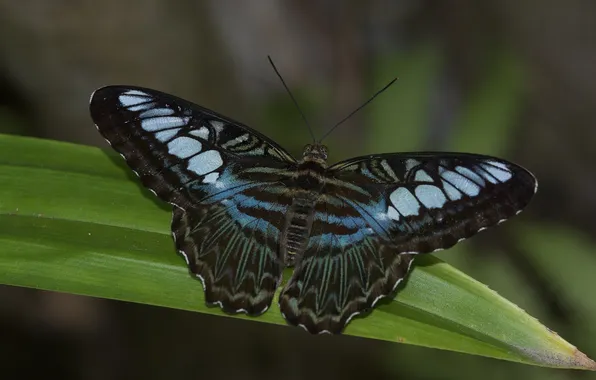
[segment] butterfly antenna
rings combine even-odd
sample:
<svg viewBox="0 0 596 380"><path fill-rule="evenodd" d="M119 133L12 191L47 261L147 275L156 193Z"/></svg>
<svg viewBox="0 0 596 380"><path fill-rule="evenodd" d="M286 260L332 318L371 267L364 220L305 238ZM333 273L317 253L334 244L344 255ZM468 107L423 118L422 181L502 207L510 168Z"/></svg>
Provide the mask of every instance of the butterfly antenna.
<svg viewBox="0 0 596 380"><path fill-rule="evenodd" d="M316 141L313 131L305 115L299 106L296 100L291 92L289 88L286 84L283 78L276 67L270 56L268 55L268 59L275 72L279 78L295 105L302 117L302 118L307 126L311 135L313 142Z"/></svg>
<svg viewBox="0 0 596 380"><path fill-rule="evenodd" d="M346 121L363 108L379 95L389 88L397 79L398 78L395 78L377 92L363 104L353 111L343 119L337 123L332 127L323 135L319 141L319 144L325 138L335 129Z"/></svg>

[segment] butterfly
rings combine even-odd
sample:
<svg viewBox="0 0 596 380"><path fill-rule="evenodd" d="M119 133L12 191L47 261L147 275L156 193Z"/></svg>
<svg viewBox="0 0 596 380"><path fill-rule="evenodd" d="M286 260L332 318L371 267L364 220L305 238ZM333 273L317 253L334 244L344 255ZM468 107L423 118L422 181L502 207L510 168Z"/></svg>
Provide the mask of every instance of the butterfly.
<svg viewBox="0 0 596 380"><path fill-rule="evenodd" d="M121 154L143 184L160 199L173 205L172 233L176 248L185 259L191 273L201 280L207 305L217 305L226 312L259 315L269 308L282 281L283 268L293 267L293 273L279 294L279 309L289 324L303 327L311 333L340 333L353 317L373 307L379 300L392 294L408 273L416 255L449 248L460 241L516 215L527 205L537 189L537 181L528 170L499 158L475 154L434 152L377 154L353 158L331 165L327 164L328 149L320 143L307 144L300 159L296 159L274 141L243 124L185 100L151 89L129 86L107 86L97 90L91 95L90 114L99 131L114 149Z"/></svg>

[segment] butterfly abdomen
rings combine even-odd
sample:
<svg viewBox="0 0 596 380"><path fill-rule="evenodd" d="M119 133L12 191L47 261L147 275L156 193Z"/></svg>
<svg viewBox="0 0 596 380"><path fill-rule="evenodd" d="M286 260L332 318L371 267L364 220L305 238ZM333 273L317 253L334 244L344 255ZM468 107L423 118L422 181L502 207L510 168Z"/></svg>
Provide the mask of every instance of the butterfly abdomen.
<svg viewBox="0 0 596 380"><path fill-rule="evenodd" d="M292 204L286 216L286 222L281 241L284 260L286 267L294 266L295 261L304 251L309 238L314 216L314 203L310 195L306 192L297 192L293 199Z"/></svg>
<svg viewBox="0 0 596 380"><path fill-rule="evenodd" d="M299 258L306 248L310 235L315 213L315 205L317 200L321 195L321 191L324 185L324 177L325 167L324 162L313 161L308 156L305 160L301 161L292 177L293 189L292 203L286 216L286 221L282 235L281 244L281 251L286 267L294 266L295 261Z"/></svg>

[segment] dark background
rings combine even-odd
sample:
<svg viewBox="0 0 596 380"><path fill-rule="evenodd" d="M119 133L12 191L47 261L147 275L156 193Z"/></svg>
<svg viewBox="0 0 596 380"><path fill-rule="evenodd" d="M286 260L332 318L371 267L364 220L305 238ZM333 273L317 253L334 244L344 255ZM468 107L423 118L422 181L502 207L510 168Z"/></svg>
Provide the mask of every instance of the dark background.
<svg viewBox="0 0 596 380"><path fill-rule="evenodd" d="M596 132L596 2L587 0L553 1L452 0L448 1L233 1L229 0L27 1L0 0L0 132L36 136L106 147L88 116L88 97L95 88L108 84L135 84L175 94L242 121L267 134L297 155L310 140L309 133L265 58L270 53L319 135L394 77L400 78L385 94L327 138L332 161L373 152L428 150L457 150L498 155L522 164L537 175L541 189L528 209L518 218L464 243L474 255L443 252L439 256L517 303L591 357L596 357L595 244L596 177L594 171ZM0 287L0 378L126 379L131 378L266 379L418 379L585 378L593 375L581 372L544 369L454 353L343 336L312 337L298 329L126 303L10 287Z"/></svg>

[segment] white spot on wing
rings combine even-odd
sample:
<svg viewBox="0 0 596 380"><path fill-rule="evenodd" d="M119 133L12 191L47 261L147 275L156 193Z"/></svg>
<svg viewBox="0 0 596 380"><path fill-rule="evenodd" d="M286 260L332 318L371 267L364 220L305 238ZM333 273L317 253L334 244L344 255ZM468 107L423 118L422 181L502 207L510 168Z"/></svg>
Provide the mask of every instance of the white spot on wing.
<svg viewBox="0 0 596 380"><path fill-rule="evenodd" d="M441 175L441 177L452 184L455 188L469 196L477 196L480 191L480 187L470 180L458 173L449 170L445 170Z"/></svg>
<svg viewBox="0 0 596 380"><path fill-rule="evenodd" d="M457 172L465 176L479 185L484 187L486 184L482 177L479 176L479 175L468 168L461 166L457 166L456 169Z"/></svg>
<svg viewBox="0 0 596 380"><path fill-rule="evenodd" d="M494 161L486 161L486 163L480 164L481 166L498 180L502 182L505 182L512 178L512 173L506 165L502 163Z"/></svg>
<svg viewBox="0 0 596 380"><path fill-rule="evenodd" d="M226 142L226 143L222 145L224 148L228 148L239 144L249 139L249 136L247 132L246 134L244 134Z"/></svg>
<svg viewBox="0 0 596 380"><path fill-rule="evenodd" d="M461 199L462 195L463 194L450 184L443 180L442 182L443 184L444 189L448 196L450 200L454 201L457 200Z"/></svg>
<svg viewBox="0 0 596 380"><path fill-rule="evenodd" d="M415 181L422 182L434 182L432 178L425 170L421 169L417 171L415 177Z"/></svg>
<svg viewBox="0 0 596 380"><path fill-rule="evenodd" d="M201 143L193 138L183 136L175 139L168 144L168 153L182 159L187 158L196 154L200 152L202 148Z"/></svg>
<svg viewBox="0 0 596 380"><path fill-rule="evenodd" d="M183 257L187 265L189 265L189 261L187 256L185 252L181 250L178 250L178 251ZM176 239L174 234L172 234L172 235L174 239L175 242Z"/></svg>
<svg viewBox="0 0 596 380"><path fill-rule="evenodd" d="M420 164L420 162L414 159L407 159L405 163L406 171L409 171L414 167Z"/></svg>
<svg viewBox="0 0 596 380"><path fill-rule="evenodd" d="M484 170L480 170L479 173L482 177L488 181L493 184L498 184L499 182L499 180L497 179L492 175L488 173ZM481 165L480 165L483 169L485 167Z"/></svg>
<svg viewBox="0 0 596 380"><path fill-rule="evenodd" d="M201 139L208 140L209 136L209 130L205 127L200 127L199 129L195 129L190 131L189 134L201 138Z"/></svg>
<svg viewBox="0 0 596 380"><path fill-rule="evenodd" d="M215 172L213 172L206 175L203 180L203 183L215 183L219 177L219 173Z"/></svg>
<svg viewBox="0 0 596 380"><path fill-rule="evenodd" d="M221 133L224 127L224 123L220 121L214 120L210 122L212 126L218 134Z"/></svg>
<svg viewBox="0 0 596 380"><path fill-rule="evenodd" d="M219 152L214 150L210 150L191 158L188 163L188 169L200 175L203 175L211 172L223 165L223 161Z"/></svg>
<svg viewBox="0 0 596 380"><path fill-rule="evenodd" d="M153 132L165 129L184 126L186 124L186 120L184 118L171 116L165 116L163 117L159 117L147 119L143 119L141 122L141 126L144 130L149 132Z"/></svg>
<svg viewBox="0 0 596 380"><path fill-rule="evenodd" d="M381 165L385 171L394 181L399 182L399 180L395 173L386 160L382 160L381 163Z"/></svg>
<svg viewBox="0 0 596 380"><path fill-rule="evenodd" d="M399 213L397 211L394 207L390 206L388 207L387 216L390 218L394 220L399 221L400 217Z"/></svg>
<svg viewBox="0 0 596 380"><path fill-rule="evenodd" d="M150 97L151 96L142 91L138 90L129 90L124 93L126 95L137 95L146 97Z"/></svg>
<svg viewBox="0 0 596 380"><path fill-rule="evenodd" d="M177 128L175 129L171 129L160 131L155 134L155 136L159 141L164 142L168 141L176 135L176 134L180 129L181 128Z"/></svg>
<svg viewBox="0 0 596 380"><path fill-rule="evenodd" d="M419 185L415 190L415 194L424 206L428 208L441 208L445 204L447 200L445 196L441 190L437 186L431 185Z"/></svg>
<svg viewBox="0 0 596 380"><path fill-rule="evenodd" d="M501 162L495 161L486 161L486 163L487 163L494 166L498 167L506 171L510 171L510 170L507 165Z"/></svg>
<svg viewBox="0 0 596 380"><path fill-rule="evenodd" d="M163 116L169 116L173 114L174 114L174 110L173 110L169 108L153 108L143 112L138 116L141 118L149 118Z"/></svg>
<svg viewBox="0 0 596 380"><path fill-rule="evenodd" d="M406 216L418 215L420 205L412 193L407 189L403 187L400 187L394 191L390 195L390 199L396 209L401 215Z"/></svg>
<svg viewBox="0 0 596 380"><path fill-rule="evenodd" d="M128 110L134 112L147 110L152 108L156 104L153 102L149 102L141 104L140 104L133 106L127 107Z"/></svg>
<svg viewBox="0 0 596 380"><path fill-rule="evenodd" d="M130 107L135 106L141 103L149 102L152 98L147 94L143 92L135 90L131 90L121 94L118 98L122 106L126 107Z"/></svg>

